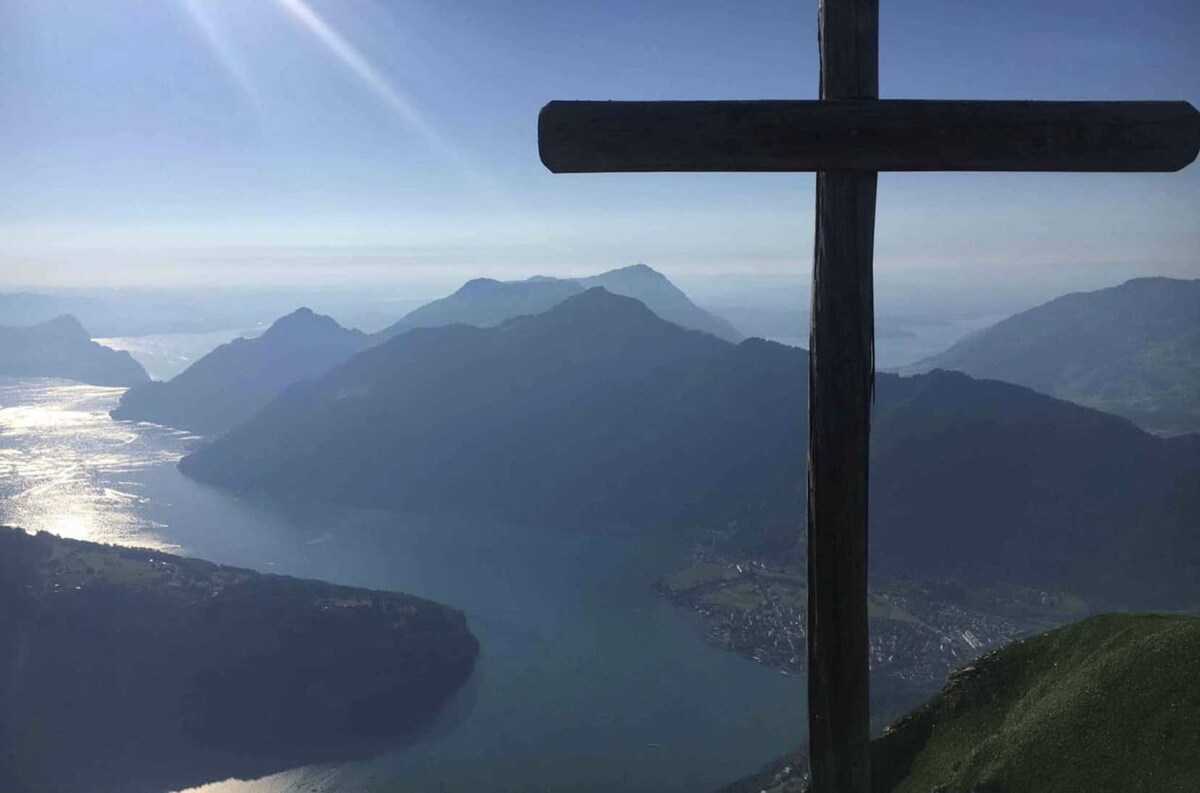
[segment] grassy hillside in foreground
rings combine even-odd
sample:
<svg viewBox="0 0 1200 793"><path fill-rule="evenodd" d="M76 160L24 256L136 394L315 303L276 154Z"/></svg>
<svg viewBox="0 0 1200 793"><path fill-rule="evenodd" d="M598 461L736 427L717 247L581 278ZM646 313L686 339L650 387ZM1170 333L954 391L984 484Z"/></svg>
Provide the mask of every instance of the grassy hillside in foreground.
<svg viewBox="0 0 1200 793"><path fill-rule="evenodd" d="M956 673L933 700L886 731L872 747L876 790L900 793L978 791L1017 793L1025 791L1200 791L1200 679L1195 664L1200 655L1200 617L1155 615L1101 615L1016 643L986 656Z"/></svg>
<svg viewBox="0 0 1200 793"><path fill-rule="evenodd" d="M1098 793L1106 791L1176 793L1200 791L1200 679L1195 666L1200 654L1200 618L1191 615L1109 614L1094 617L1014 643L983 656L951 675L941 693L890 727L872 743L873 788L878 793ZM789 793L805 790L806 760L800 748L749 777L722 789L722 793Z"/></svg>

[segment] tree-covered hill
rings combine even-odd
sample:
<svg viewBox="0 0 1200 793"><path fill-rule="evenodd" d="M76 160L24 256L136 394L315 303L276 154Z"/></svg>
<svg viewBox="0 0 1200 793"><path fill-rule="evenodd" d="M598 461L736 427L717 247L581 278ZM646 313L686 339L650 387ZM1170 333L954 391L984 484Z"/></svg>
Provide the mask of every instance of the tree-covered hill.
<svg viewBox="0 0 1200 793"><path fill-rule="evenodd" d="M1194 664L1200 653L1200 618L1181 615L1101 615L1006 647L959 671L930 703L891 728L872 747L876 789L905 793L941 789L949 793L990 790L1000 793L1032 793L1051 790L1061 793L1086 793L1107 790L1183 793L1200 789L1200 679Z"/></svg>
<svg viewBox="0 0 1200 793"><path fill-rule="evenodd" d="M0 790L83 793L171 790L235 776L260 776L300 764L362 753L372 740L409 734L428 723L471 673L479 647L460 611L412 596L259 573L145 549L122 548L0 527L0 732Z"/></svg>

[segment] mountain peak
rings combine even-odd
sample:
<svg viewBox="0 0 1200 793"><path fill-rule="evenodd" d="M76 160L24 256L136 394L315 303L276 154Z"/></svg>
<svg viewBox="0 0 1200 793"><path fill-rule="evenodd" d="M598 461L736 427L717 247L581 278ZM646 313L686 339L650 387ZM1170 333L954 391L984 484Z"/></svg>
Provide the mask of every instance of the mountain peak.
<svg viewBox="0 0 1200 793"><path fill-rule="evenodd" d="M609 276L640 278L645 278L664 281L668 281L666 276L649 266L643 263L635 263L635 264L613 269L602 274L598 277Z"/></svg>
<svg viewBox="0 0 1200 793"><path fill-rule="evenodd" d="M600 286L614 293L632 296L642 301L656 314L667 321L685 327L702 331L726 340L736 342L742 339L741 334L723 318L708 312L694 304L685 293L661 273L642 263L608 271L599 275L576 280L581 285L587 287Z"/></svg>
<svg viewBox="0 0 1200 793"><path fill-rule="evenodd" d="M276 320L263 335L264 338L271 338L285 334L306 333L331 333L347 331L331 317L317 313L306 307L302 307Z"/></svg>
<svg viewBox="0 0 1200 793"><path fill-rule="evenodd" d="M545 316L599 317L620 317L626 319L635 318L668 324L637 299L613 293L603 287L598 286L587 289L562 301L547 312Z"/></svg>
<svg viewBox="0 0 1200 793"><path fill-rule="evenodd" d="M483 277L468 280L456 293L466 295L489 291L497 285L501 283L495 279Z"/></svg>
<svg viewBox="0 0 1200 793"><path fill-rule="evenodd" d="M78 336L81 335L90 339L90 335L79 320L74 315L68 314L64 314L35 326L54 333L59 334Z"/></svg>
<svg viewBox="0 0 1200 793"><path fill-rule="evenodd" d="M669 279L645 264L639 263L593 276L573 278L557 278L539 275L520 281L500 281L488 278L477 278L467 282L454 293L412 311L377 335L382 338L390 338L413 328L463 324L479 327L492 327L516 317L541 314L564 300L592 287L602 287L610 293L634 298L659 317L670 323L711 334L729 341L740 341L741 335L724 320L697 307Z"/></svg>
<svg viewBox="0 0 1200 793"><path fill-rule="evenodd" d="M132 386L149 380L145 370L125 351L119 351L92 341L89 333L75 316L66 314L32 326L0 327L0 374L19 377L59 377L102 386Z"/></svg>

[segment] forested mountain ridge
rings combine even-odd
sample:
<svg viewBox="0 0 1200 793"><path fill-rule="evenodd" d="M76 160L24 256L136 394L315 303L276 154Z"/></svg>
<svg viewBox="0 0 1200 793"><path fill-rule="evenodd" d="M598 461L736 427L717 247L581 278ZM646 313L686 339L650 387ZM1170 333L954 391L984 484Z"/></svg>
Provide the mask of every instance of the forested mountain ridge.
<svg viewBox="0 0 1200 793"><path fill-rule="evenodd" d="M180 462L185 474L232 489L388 508L452 509L549 524L713 532L723 543L777 558L798 553L803 501L807 356L802 350L753 339L736 345L665 322L636 301L593 288L538 316L516 318L494 328L451 327L415 330L359 354L318 380L295 386L243 426ZM1048 397L1022 387L941 371L915 377L878 376L872 468L872 571L920 575L968 574L975 580L1061 586L1090 595L1139 603L1200 603L1200 444L1153 437L1122 419Z"/></svg>
<svg viewBox="0 0 1200 793"><path fill-rule="evenodd" d="M306 763L363 752L362 746L383 736L402 736L426 725L472 672L479 647L461 611L419 597L262 573L145 549L101 545L0 526L0 699L0 787L7 791L170 791L232 776L256 777Z"/></svg>
<svg viewBox="0 0 1200 793"><path fill-rule="evenodd" d="M1093 292L1069 294L1018 314L977 333L914 367L913 371L935 368L953 369L978 377L1017 383L1057 397L1130 418L1145 429L1168 434L1200 431L1200 279L1138 278L1114 287Z"/></svg>

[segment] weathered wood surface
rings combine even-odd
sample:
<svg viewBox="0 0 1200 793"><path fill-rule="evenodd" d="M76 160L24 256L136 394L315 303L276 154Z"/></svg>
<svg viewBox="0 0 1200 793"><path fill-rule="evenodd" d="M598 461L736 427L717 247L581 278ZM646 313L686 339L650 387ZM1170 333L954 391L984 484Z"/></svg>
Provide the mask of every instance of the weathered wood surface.
<svg viewBox="0 0 1200 793"><path fill-rule="evenodd" d="M796 171L843 170L884 171L1176 171L1193 162L1200 147L1200 113L1188 102L1083 102L875 100L857 95L837 101L549 102L539 115L539 147L543 163L553 172L672 171Z"/></svg>
<svg viewBox="0 0 1200 793"><path fill-rule="evenodd" d="M839 170L825 163L817 175L816 216L810 337L807 541L807 665L809 748L813 793L870 793L869 716L869 646L867 600L868 473L870 418L874 380L873 254L877 177L874 172ZM822 100L869 99L878 95L878 0L821 0L819 26Z"/></svg>

